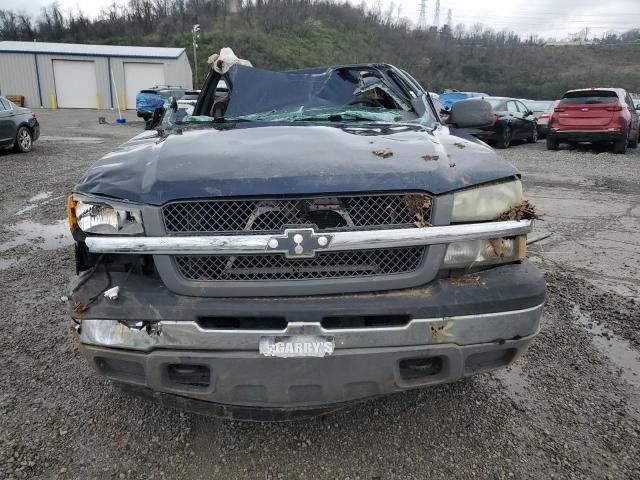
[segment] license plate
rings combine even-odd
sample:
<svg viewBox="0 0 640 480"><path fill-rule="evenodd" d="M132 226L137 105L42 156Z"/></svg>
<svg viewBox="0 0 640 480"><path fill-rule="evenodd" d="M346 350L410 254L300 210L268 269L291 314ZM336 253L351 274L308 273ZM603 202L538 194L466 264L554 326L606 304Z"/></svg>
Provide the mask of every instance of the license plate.
<svg viewBox="0 0 640 480"><path fill-rule="evenodd" d="M322 336L300 335L298 336L269 336L261 337L259 345L259 353L264 356L285 358L302 357L324 357L332 354L335 347L335 341L333 337L329 336Z"/></svg>

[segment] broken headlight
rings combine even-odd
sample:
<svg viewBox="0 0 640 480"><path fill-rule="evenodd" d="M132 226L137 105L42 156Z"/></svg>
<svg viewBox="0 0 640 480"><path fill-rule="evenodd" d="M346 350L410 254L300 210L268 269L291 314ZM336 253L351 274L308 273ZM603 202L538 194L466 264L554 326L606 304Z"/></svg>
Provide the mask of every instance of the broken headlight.
<svg viewBox="0 0 640 480"><path fill-rule="evenodd" d="M451 269L469 268L506 263L510 263L521 260L525 257L526 251L526 236L519 236L517 237L466 241L452 243L448 245L445 257L443 263L443 267Z"/></svg>
<svg viewBox="0 0 640 480"><path fill-rule="evenodd" d="M119 208L102 202L76 199L70 195L68 205L68 213L70 226L72 230L76 228L80 229L83 233L100 234L124 234L135 235L144 233L141 214L139 210Z"/></svg>
<svg viewBox="0 0 640 480"><path fill-rule="evenodd" d="M454 202L451 222L475 222L495 220L504 212L509 210L522 200L523 196L522 185L520 180L516 180L507 182L474 188L458 192L454 194Z"/></svg>

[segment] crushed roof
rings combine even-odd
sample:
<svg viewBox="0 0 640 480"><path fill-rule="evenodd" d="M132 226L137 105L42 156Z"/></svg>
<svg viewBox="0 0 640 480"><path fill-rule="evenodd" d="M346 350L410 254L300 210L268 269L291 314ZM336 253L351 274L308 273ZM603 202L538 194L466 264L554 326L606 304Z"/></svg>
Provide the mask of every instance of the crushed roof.
<svg viewBox="0 0 640 480"><path fill-rule="evenodd" d="M104 45L61 43L37 42L6 41L0 41L0 52L53 54L68 55L100 56L121 57L172 58L173 59L177 58L186 50L183 48L148 47L132 46Z"/></svg>

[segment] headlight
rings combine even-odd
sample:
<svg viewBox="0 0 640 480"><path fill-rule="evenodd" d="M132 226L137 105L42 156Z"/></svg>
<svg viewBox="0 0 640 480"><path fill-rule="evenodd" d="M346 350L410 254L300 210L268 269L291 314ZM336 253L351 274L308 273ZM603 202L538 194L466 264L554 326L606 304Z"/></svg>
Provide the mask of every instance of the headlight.
<svg viewBox="0 0 640 480"><path fill-rule="evenodd" d="M117 208L106 203L81 200L77 200L71 195L68 202L68 208L69 222L72 229L77 228L86 233L103 234L128 234L132 235L144 233L141 214L139 210Z"/></svg>
<svg viewBox="0 0 640 480"><path fill-rule="evenodd" d="M454 194L454 201L452 217L452 222L474 222L495 220L502 213L509 210L523 199L522 185L520 180L516 180L497 184L475 188L458 192Z"/></svg>
<svg viewBox="0 0 640 480"><path fill-rule="evenodd" d="M515 262L524 258L526 253L526 236L519 236L512 238L502 238L483 240L477 240L453 243L449 244L447 250L443 264L443 267L452 269L465 268Z"/></svg>

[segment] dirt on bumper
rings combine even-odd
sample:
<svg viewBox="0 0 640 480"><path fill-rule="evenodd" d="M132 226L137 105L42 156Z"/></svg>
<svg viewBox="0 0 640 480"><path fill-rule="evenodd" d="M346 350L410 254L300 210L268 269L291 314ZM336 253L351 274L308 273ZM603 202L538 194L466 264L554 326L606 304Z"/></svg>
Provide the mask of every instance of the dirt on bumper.
<svg viewBox="0 0 640 480"><path fill-rule="evenodd" d="M545 282L537 268L525 261L521 264L507 265L463 277L441 279L421 288L373 294L334 295L310 297L232 299L183 297L167 291L155 280L132 276L122 285L118 301L102 300L81 314L74 313L82 351L96 370L112 380L160 393L151 397L174 396L210 403L212 414L239 418L256 409L270 419L276 419L274 412L288 410L324 411L348 402L423 386L451 382L478 372L504 367L524 352L539 330L545 296ZM261 338L271 336L284 337L304 335L331 339L337 345L332 355L321 358L268 358L261 355L258 348ZM256 324L221 327L207 320L221 318L255 319ZM75 300L80 301L101 284L99 278L86 282L77 292ZM352 324L353 319L376 317L376 324ZM191 409L202 410L204 403ZM271 326L269 319L278 321Z"/></svg>

